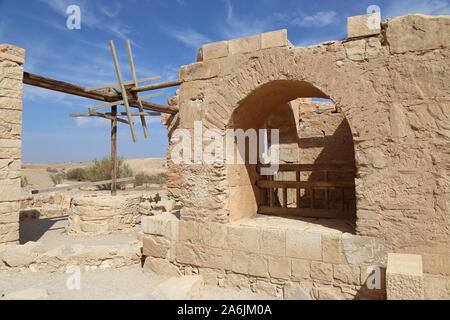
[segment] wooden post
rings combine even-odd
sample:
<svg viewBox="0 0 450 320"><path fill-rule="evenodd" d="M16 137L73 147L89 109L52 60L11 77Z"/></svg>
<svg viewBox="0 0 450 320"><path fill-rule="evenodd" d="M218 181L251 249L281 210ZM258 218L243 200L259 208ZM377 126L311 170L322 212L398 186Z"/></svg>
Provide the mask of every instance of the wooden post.
<svg viewBox="0 0 450 320"><path fill-rule="evenodd" d="M112 168L111 175L112 179L111 190L111 195L116 197L117 193L117 106L113 106L111 108L111 112L113 118L115 118L111 120L111 164Z"/></svg>

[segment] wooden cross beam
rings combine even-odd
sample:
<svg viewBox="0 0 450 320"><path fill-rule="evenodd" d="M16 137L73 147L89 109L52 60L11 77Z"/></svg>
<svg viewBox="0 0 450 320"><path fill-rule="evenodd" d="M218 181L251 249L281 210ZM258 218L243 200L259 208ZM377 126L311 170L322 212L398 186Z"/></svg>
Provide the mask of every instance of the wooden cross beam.
<svg viewBox="0 0 450 320"><path fill-rule="evenodd" d="M80 86L61 81L26 72L23 72L23 83L26 84L68 94L100 101L109 102L119 101L123 99L120 94L111 93L102 91L86 91L85 87ZM142 101L142 108L145 110L160 112L162 113L175 114L179 111L178 107L170 106L166 106L145 101ZM130 107L139 108L138 102L130 99ZM182 82L178 81L178 85Z"/></svg>

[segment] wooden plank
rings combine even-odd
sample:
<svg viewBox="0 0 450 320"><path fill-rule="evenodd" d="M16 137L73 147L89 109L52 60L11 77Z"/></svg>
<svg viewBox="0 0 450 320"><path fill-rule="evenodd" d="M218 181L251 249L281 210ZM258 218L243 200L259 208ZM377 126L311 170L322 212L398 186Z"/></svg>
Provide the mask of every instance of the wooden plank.
<svg viewBox="0 0 450 320"><path fill-rule="evenodd" d="M129 124L133 142L136 142L136 135L133 122L132 117L130 114L130 107L128 101L127 93L125 88L121 70L116 51L113 40L110 40L109 44L110 44L111 51L113 58L116 72L120 85L122 96L127 114Z"/></svg>
<svg viewBox="0 0 450 320"><path fill-rule="evenodd" d="M110 83L112 84L108 84L94 87L90 87L83 89L87 92L99 90L108 88L112 88L120 86L120 84L118 83ZM142 79L141 79L134 81L130 81L124 82L124 85L137 85L134 83L139 83L158 80L161 78L158 75L157 77L153 77Z"/></svg>
<svg viewBox="0 0 450 320"><path fill-rule="evenodd" d="M104 118L109 120L113 120L113 117L105 114L94 112L90 114L92 114L92 115ZM119 122L123 123L128 125L129 124L127 120L118 118L116 120Z"/></svg>
<svg viewBox="0 0 450 320"><path fill-rule="evenodd" d="M97 112L94 112L90 113L77 113L69 114L70 117L92 117L97 116L98 113ZM161 113L155 112L131 112L131 115L134 116L138 116L142 115L147 116L161 116ZM125 112L117 112L117 115L120 116L127 116L127 113ZM112 114L111 112L108 112L104 113L100 113L106 115L111 116Z"/></svg>
<svg viewBox="0 0 450 320"><path fill-rule="evenodd" d="M274 206L274 189L270 188L268 189L269 193L269 206L272 207ZM268 181L273 181L273 176L271 175L269 176L267 176Z"/></svg>
<svg viewBox="0 0 450 320"><path fill-rule="evenodd" d="M315 191L314 189L310 189L310 205L311 209L314 209L315 207Z"/></svg>
<svg viewBox="0 0 450 320"><path fill-rule="evenodd" d="M111 190L111 195L116 197L117 193L117 124L118 120L117 115L117 106L112 106L111 109L113 120L111 120L111 175L112 179Z"/></svg>
<svg viewBox="0 0 450 320"><path fill-rule="evenodd" d="M134 116L138 116L142 115L147 116L161 116L161 113L155 112L131 112L131 115ZM125 116L128 114L125 112L117 112L117 116ZM112 114L107 112L106 115L110 115Z"/></svg>
<svg viewBox="0 0 450 320"><path fill-rule="evenodd" d="M74 189L84 187L96 186L99 185L108 184L112 183L112 180L106 180L104 181L93 182L87 183L79 184L61 187L51 188L48 189L34 190L31 191L32 194L38 194L50 192L61 191L70 189ZM117 179L118 183L122 182L126 182L135 180L135 177L128 177L130 178L125 178Z"/></svg>
<svg viewBox="0 0 450 320"><path fill-rule="evenodd" d="M166 88L175 86L179 86L182 82L181 80L174 80L172 81L162 82L160 83L143 86L138 87L136 86L130 89L131 92L140 92L154 90Z"/></svg>
<svg viewBox="0 0 450 320"><path fill-rule="evenodd" d="M260 206L258 209L258 213L261 214L272 215L293 217L291 216L301 217L338 219L351 218L349 214L340 210L330 210L318 209L300 208L302 209L294 208L271 207L267 206Z"/></svg>
<svg viewBox="0 0 450 320"><path fill-rule="evenodd" d="M337 181L330 182L312 181L299 181L301 182L293 181L271 181L259 180L257 182L257 186L264 189L273 188L287 188L296 189L297 187L303 189L334 189L351 188L355 188L355 182Z"/></svg>
<svg viewBox="0 0 450 320"><path fill-rule="evenodd" d="M130 40L126 40L126 44L128 53L129 62L131 70L132 76L134 82L134 86L138 88L138 85L136 73L133 56L132 57L132 52ZM148 138L148 130L145 118L145 116L141 115L140 117L144 135L145 138ZM143 113L143 109L141 99L139 96L139 92L136 92L137 101L139 106L139 111Z"/></svg>
<svg viewBox="0 0 450 320"><path fill-rule="evenodd" d="M23 72L23 83L29 85L69 94L91 99L103 101L108 101L115 96L111 94L104 92L86 92L84 87L79 86L75 85L65 82L52 79L27 72Z"/></svg>
<svg viewBox="0 0 450 320"><path fill-rule="evenodd" d="M329 197L329 189L325 190L325 203L326 201L325 205L326 209L329 209L330 208ZM325 182L328 182L328 171L323 172L325 173Z"/></svg>
<svg viewBox="0 0 450 320"><path fill-rule="evenodd" d="M166 106L158 104L145 101L142 101L142 106L144 110L156 111L157 112L172 114L176 114L179 112L179 108L178 107L170 106ZM134 108L133 102L131 106L133 106Z"/></svg>
<svg viewBox="0 0 450 320"><path fill-rule="evenodd" d="M101 109L108 107L117 106L117 105L121 105L125 102L122 100L118 100L120 101L115 101L113 102L100 105L88 108L89 112L93 112L93 111Z"/></svg>
<svg viewBox="0 0 450 320"><path fill-rule="evenodd" d="M113 102L100 105L92 107L87 108L90 112L101 109L109 107L116 105L120 105L124 104L124 100L118 100L120 101L115 101ZM145 99L164 95L164 93L155 93L157 94L152 94L145 96L141 97L141 99ZM137 107L140 109L143 109L142 102L141 100L141 104ZM140 111L142 112L144 110Z"/></svg>
<svg viewBox="0 0 450 320"><path fill-rule="evenodd" d="M90 92L85 91L86 88L68 83L29 73L25 72L23 74L23 83L25 84L43 88L50 90L64 93L100 101L110 102L114 102L122 99L121 95L98 91ZM179 108L174 106L166 106L150 102L142 101L142 106L144 110L154 111L163 113L174 114L178 113ZM130 101L130 107L139 107L136 101Z"/></svg>
<svg viewBox="0 0 450 320"><path fill-rule="evenodd" d="M278 172L299 171L320 171L341 172L356 172L356 168L352 165L338 164L279 164ZM269 165L258 165L258 170L263 167L269 167Z"/></svg>
<svg viewBox="0 0 450 320"><path fill-rule="evenodd" d="M296 189L296 198L297 202L296 205L299 210L301 206L301 201L300 203L301 197L301 190L298 186ZM301 172L297 170L296 173L296 181L299 182L301 181Z"/></svg>

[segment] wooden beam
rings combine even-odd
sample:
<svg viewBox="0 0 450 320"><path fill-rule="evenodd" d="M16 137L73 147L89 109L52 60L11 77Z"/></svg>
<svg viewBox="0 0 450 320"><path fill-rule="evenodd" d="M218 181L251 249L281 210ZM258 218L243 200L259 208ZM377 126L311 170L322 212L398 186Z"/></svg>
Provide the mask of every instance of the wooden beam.
<svg viewBox="0 0 450 320"><path fill-rule="evenodd" d="M23 72L23 83L29 85L39 87L50 90L64 93L100 101L110 102L114 102L122 99L121 95L98 91L86 92L84 87L56 80L49 78L26 72ZM179 111L178 107L170 106L166 106L149 102L142 101L142 108L145 110L153 111L171 114L175 114ZM138 102L130 101L130 107L134 107L139 108Z"/></svg>
<svg viewBox="0 0 450 320"><path fill-rule="evenodd" d="M124 100L119 100L117 101L116 101L88 108L88 109L90 112L101 109L109 107L116 105L120 105L124 104ZM157 94L152 94L141 97L143 99L160 96L166 94L164 93L155 93ZM138 103L138 106L131 106L134 107L138 107L140 110L142 107L141 103L140 106Z"/></svg>
<svg viewBox="0 0 450 320"><path fill-rule="evenodd" d="M136 73L133 56L132 53L131 44L130 40L126 40L126 44L128 53L129 61L130 66L133 80L133 84L136 88L138 85ZM145 138L149 137L148 136L148 130L145 118L145 116L141 115L140 117L144 135ZM137 102L139 106L139 112L143 112L142 104L141 99L138 92L135 93L137 100Z"/></svg>
<svg viewBox="0 0 450 320"><path fill-rule="evenodd" d="M176 114L179 112L179 108L178 107L170 106L166 106L154 103L143 101L142 102L142 106L144 110L149 110L164 113L172 114ZM131 106L135 107L136 106L132 104Z"/></svg>
<svg viewBox="0 0 450 320"><path fill-rule="evenodd" d="M111 176L112 180L111 189L111 195L116 197L117 193L117 124L118 120L117 115L117 106L112 106L111 111L113 119L111 121Z"/></svg>
<svg viewBox="0 0 450 320"><path fill-rule="evenodd" d="M110 83L112 84L108 84L94 87L85 88L85 91L89 92L90 91L94 91L102 89L118 87L121 84L117 83ZM136 80L136 83L148 82L149 81L159 80L161 78L158 76L156 77L154 77ZM123 85L132 85L136 86L135 81L128 81L123 83L125 84Z"/></svg>
<svg viewBox="0 0 450 320"><path fill-rule="evenodd" d="M356 168L352 165L340 164L278 164L278 172L301 171L319 171L340 172L356 172ZM264 167L270 167L270 165L258 165L258 170Z"/></svg>
<svg viewBox="0 0 450 320"><path fill-rule="evenodd" d="M133 116L140 116L142 115L147 116L161 116L161 113L153 112L131 112L130 114ZM97 112L94 112L90 113L77 113L69 114L70 117L91 117L98 116L98 114ZM125 112L117 112L117 115L120 116L127 116L127 113ZM101 113L108 116L112 116L112 114L111 112L107 112L105 113Z"/></svg>
<svg viewBox="0 0 450 320"><path fill-rule="evenodd" d="M129 124L133 142L137 142L136 134L132 118L130 114L130 106L129 106L127 94L126 89L123 83L123 79L121 70L119 62L114 44L113 40L109 40L111 41L109 42L112 55L116 72L118 80L120 84L120 88L121 90L122 96L127 114Z"/></svg>
<svg viewBox="0 0 450 320"><path fill-rule="evenodd" d="M133 87L129 90L132 92L140 92L154 90L171 87L175 86L179 86L182 82L181 80L175 80L171 81L163 82L160 83L143 86L140 87L136 86Z"/></svg>
<svg viewBox="0 0 450 320"><path fill-rule="evenodd" d="M330 210L318 209L300 208L302 209L294 208L271 207L267 206L260 206L258 209L258 213L261 214L271 215L284 216L293 217L291 216L301 217L320 218L337 219L351 218L350 214L341 210Z"/></svg>
<svg viewBox="0 0 450 320"><path fill-rule="evenodd" d="M25 72L23 74L23 83L29 85L35 86L51 90L69 94L75 95L86 98L103 101L109 101L116 96L105 92L100 92L96 91L92 92L86 92L84 87L79 86L64 82Z"/></svg>
<svg viewBox="0 0 450 320"><path fill-rule="evenodd" d="M339 181L330 182L314 181L273 181L259 180L257 182L257 186L264 189L275 188L285 188L294 189L298 188L305 189L334 189L351 188L355 188L355 182Z"/></svg>
<svg viewBox="0 0 450 320"><path fill-rule="evenodd" d="M111 115L112 114L106 114L94 112L90 113L81 113L69 114L70 117L91 117L95 116L111 120L113 119ZM126 124L128 124L128 121L124 119L118 118L117 117L117 121Z"/></svg>
<svg viewBox="0 0 450 320"><path fill-rule="evenodd" d="M142 116L140 115L147 116L161 116L161 113L153 112L131 112L130 114L133 116ZM117 112L117 115L120 116L125 116L128 115L124 112ZM112 115L111 113L107 112L104 114L108 115Z"/></svg>

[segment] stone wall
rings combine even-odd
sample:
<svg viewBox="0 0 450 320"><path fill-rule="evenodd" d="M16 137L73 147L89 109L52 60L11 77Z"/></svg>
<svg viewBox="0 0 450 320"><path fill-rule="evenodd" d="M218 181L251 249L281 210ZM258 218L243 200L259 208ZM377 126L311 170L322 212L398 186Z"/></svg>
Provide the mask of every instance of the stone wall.
<svg viewBox="0 0 450 320"><path fill-rule="evenodd" d="M47 193L27 196L22 198L20 208L20 222L30 221L34 220L50 218L67 216L69 209L71 201L71 197L69 195L62 193L54 192L52 193Z"/></svg>
<svg viewBox="0 0 450 320"><path fill-rule="evenodd" d="M107 194L90 194L70 197L70 205L68 209L68 217L69 215L67 230L69 234L86 235L97 235L108 234L116 232L131 232L136 226L140 224L142 216L152 216L176 210L178 207L175 201L171 199L163 198L158 194L150 195L151 194L121 193L115 196Z"/></svg>
<svg viewBox="0 0 450 320"><path fill-rule="evenodd" d="M214 128L222 131L233 126L233 115L254 105L263 114L275 107L298 98L331 98L346 117L353 136L356 164L357 234L382 239L391 252L419 254L423 256L424 272L449 277L449 242L450 220L448 212L449 183L447 159L449 155L449 102L448 91L450 59L450 16L409 15L384 21L379 31L368 34L353 29L350 38L342 41L331 41L308 47L294 47L287 40L286 31L277 32L205 45L196 63L180 68L181 87L178 98L180 113L169 121L171 133L176 128L192 130L195 120L203 120L203 128ZM226 223L230 221L230 199L239 195L233 194L226 168L199 164L171 166L169 158L170 176L177 178L169 184L183 203L182 220Z"/></svg>
<svg viewBox="0 0 450 320"><path fill-rule="evenodd" d="M384 275L386 263L386 255L383 244L374 238L357 236L324 227L318 228L306 223L298 225L293 224L277 225L276 221L269 220L267 225L253 225L249 222L224 224L216 223L201 223L180 220L170 213L153 217L144 217L142 223L143 233L143 252L145 259L144 270L172 276L198 274L202 275L208 284L251 291L284 298L292 298L298 296L299 290L309 299L385 299ZM368 266L379 266L381 288L371 290L365 285L370 273Z"/></svg>
<svg viewBox="0 0 450 320"><path fill-rule="evenodd" d="M11 243L17 243L19 239L19 213L21 194L21 142L22 120L22 90L23 68L25 53L23 49L7 44L0 44L0 244Z"/></svg>

